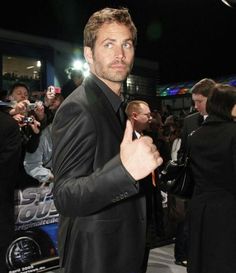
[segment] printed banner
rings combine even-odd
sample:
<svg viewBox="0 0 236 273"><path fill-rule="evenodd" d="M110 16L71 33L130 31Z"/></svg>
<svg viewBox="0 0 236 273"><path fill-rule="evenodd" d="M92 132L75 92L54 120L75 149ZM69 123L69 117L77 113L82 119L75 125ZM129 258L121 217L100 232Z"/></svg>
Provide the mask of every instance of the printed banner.
<svg viewBox="0 0 236 273"><path fill-rule="evenodd" d="M26 273L35 272L43 272L58 268L59 262L57 246L58 214L53 201L52 191L53 183L46 186L25 188L24 190L17 190L15 193L15 217L16 221L15 226L15 236L8 248L6 258L6 262L9 269L9 273L18 273L22 272Z"/></svg>

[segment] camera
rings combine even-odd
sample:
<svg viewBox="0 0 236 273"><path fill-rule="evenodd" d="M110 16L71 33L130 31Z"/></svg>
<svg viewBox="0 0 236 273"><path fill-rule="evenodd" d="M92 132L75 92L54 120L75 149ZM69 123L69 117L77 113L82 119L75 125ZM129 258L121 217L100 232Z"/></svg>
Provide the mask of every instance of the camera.
<svg viewBox="0 0 236 273"><path fill-rule="evenodd" d="M34 121L35 120L31 117L25 117L22 119L22 123L33 123Z"/></svg>
<svg viewBox="0 0 236 273"><path fill-rule="evenodd" d="M29 103L27 106L27 111L31 111L35 109L36 105L35 103Z"/></svg>
<svg viewBox="0 0 236 273"><path fill-rule="evenodd" d="M61 88L59 87L55 87L55 94L61 94Z"/></svg>
<svg viewBox="0 0 236 273"><path fill-rule="evenodd" d="M61 88L60 87L56 87L51 85L52 86L49 86L47 91L48 91L54 94L61 94Z"/></svg>

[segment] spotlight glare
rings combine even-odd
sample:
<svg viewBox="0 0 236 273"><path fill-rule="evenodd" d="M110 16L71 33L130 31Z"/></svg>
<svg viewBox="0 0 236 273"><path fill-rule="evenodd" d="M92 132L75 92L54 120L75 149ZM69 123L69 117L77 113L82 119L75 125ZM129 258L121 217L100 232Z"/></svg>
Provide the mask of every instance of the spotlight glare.
<svg viewBox="0 0 236 273"><path fill-rule="evenodd" d="M38 60L36 64L37 67L41 67L41 61Z"/></svg>
<svg viewBox="0 0 236 273"><path fill-rule="evenodd" d="M224 4L231 8L232 8L236 7L236 0L221 0Z"/></svg>
<svg viewBox="0 0 236 273"><path fill-rule="evenodd" d="M83 75L85 79L88 75L89 77L90 71L88 70L84 71L83 70Z"/></svg>
<svg viewBox="0 0 236 273"><path fill-rule="evenodd" d="M73 64L73 68L77 70L81 70L82 68L82 62L79 60L75 60Z"/></svg>

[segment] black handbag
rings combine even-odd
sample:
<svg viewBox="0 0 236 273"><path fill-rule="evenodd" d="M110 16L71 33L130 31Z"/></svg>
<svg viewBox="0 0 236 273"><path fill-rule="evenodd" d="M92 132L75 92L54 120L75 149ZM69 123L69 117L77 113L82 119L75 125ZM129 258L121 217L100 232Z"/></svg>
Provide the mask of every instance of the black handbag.
<svg viewBox="0 0 236 273"><path fill-rule="evenodd" d="M162 171L160 172L159 177L159 184L162 191L172 194L184 199L189 199L192 197L194 185L193 179L191 177L189 166L189 160L190 162L189 156L186 156L184 160L181 162L171 160L167 162L167 163Z"/></svg>

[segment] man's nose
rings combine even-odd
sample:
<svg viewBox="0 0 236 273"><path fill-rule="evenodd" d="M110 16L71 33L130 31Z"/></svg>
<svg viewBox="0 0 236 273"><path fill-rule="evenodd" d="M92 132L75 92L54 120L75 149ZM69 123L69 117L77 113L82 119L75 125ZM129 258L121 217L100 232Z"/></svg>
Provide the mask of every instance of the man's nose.
<svg viewBox="0 0 236 273"><path fill-rule="evenodd" d="M125 57L125 55L124 50L122 46L118 46L116 49L116 58L119 59L124 59Z"/></svg>

